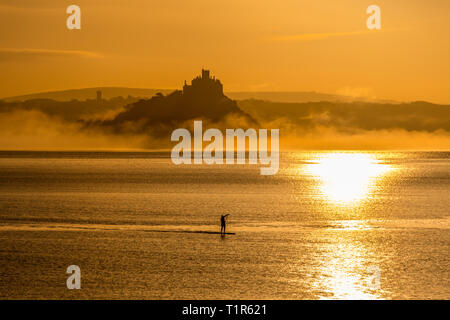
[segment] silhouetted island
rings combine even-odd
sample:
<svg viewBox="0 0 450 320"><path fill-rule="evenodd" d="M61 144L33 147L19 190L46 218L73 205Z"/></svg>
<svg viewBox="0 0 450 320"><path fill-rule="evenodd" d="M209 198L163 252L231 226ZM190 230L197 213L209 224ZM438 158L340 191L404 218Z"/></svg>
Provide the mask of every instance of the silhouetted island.
<svg viewBox="0 0 450 320"><path fill-rule="evenodd" d="M257 126L257 121L238 107L236 101L229 99L223 92L223 86L220 80L210 76L209 70L202 70L202 74L191 81L190 85L185 82L183 90L177 90L165 96L160 92L150 99L143 99L126 106L124 111L118 114L114 119L95 123L104 127L109 127L118 132L147 132L153 135L159 136L166 135L172 130L179 127L186 121L197 120L206 120L220 127L220 123L229 118L233 119L238 118L250 127Z"/></svg>

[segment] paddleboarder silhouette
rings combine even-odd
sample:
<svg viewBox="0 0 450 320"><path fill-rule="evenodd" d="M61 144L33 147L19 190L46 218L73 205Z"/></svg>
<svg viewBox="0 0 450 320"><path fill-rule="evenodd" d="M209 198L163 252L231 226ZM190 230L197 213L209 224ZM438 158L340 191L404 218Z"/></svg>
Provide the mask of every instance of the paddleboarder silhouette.
<svg viewBox="0 0 450 320"><path fill-rule="evenodd" d="M226 232L226 217L230 215L228 214L224 215L221 215L221 234L225 234Z"/></svg>

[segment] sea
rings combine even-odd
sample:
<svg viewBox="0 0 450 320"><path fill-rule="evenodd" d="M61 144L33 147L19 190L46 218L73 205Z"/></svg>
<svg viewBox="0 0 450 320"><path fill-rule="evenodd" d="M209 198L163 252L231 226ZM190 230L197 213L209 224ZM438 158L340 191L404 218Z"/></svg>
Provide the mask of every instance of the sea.
<svg viewBox="0 0 450 320"><path fill-rule="evenodd" d="M168 152L58 152L0 151L0 299L450 299L450 152L394 152L355 151L281 152L279 172L274 175L260 175L261 164L229 165L174 165ZM68 289L68 266L79 266L81 289ZM228 213L226 235L220 234L220 216Z"/></svg>

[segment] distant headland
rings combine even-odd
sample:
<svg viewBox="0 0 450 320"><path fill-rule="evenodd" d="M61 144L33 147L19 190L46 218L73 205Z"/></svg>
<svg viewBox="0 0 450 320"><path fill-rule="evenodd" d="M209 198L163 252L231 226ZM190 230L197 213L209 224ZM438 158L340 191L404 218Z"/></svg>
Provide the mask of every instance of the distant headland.
<svg viewBox="0 0 450 320"><path fill-rule="evenodd" d="M225 122L229 119L239 119L239 123L249 126L255 126L258 122L251 116L239 108L236 102L223 94L223 86L219 79L210 76L210 71L203 69L201 75L193 79L189 85L185 82L183 90L177 90L167 95L159 93L149 99L142 99L126 106L124 111L119 113L114 119L98 122L91 122L90 125L95 125L112 128L115 132L127 132L131 131L142 132L147 132L153 135L160 136L165 135L172 130L182 125L184 122L192 120L204 120L215 124L220 127L220 122Z"/></svg>

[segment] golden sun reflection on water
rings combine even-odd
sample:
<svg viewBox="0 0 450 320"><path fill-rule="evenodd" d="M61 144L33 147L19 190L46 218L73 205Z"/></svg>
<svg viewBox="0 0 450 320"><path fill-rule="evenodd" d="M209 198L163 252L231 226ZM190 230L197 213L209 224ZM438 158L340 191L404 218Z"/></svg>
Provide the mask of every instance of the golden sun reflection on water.
<svg viewBox="0 0 450 320"><path fill-rule="evenodd" d="M351 205L356 203L369 197L374 190L376 180L385 175L388 171L392 170L391 166L381 163L377 160L375 155L363 153L328 153L320 156L315 160L305 166L305 173L312 176L318 180L318 190L327 200L344 205Z"/></svg>
<svg viewBox="0 0 450 320"><path fill-rule="evenodd" d="M374 228L365 219L359 220L336 220L332 219L327 223L332 231L322 231L333 236L324 245L317 257L321 276L317 278L313 286L319 290L319 298L324 299L383 299L386 293L379 288L374 288L370 280L374 277L373 269L379 270L379 262L376 258L375 248L369 243L359 240L366 232L370 233ZM335 212L353 212L356 208L370 206L366 201L375 199L377 194L386 182L384 178L388 172L395 169L390 165L379 160L376 153L335 152L335 153L318 154L313 156L306 165L302 166L302 173L312 178L314 191L321 199L330 204L339 206L343 210Z"/></svg>
<svg viewBox="0 0 450 320"><path fill-rule="evenodd" d="M327 250L323 257L323 262L321 272L324 276L320 277L314 285L324 290L319 299L346 299L363 300L382 299L382 292L380 288L376 288L371 280L376 277L376 271L378 267L375 265L367 265L366 257L368 254L365 247L351 242L336 244Z"/></svg>
<svg viewBox="0 0 450 320"><path fill-rule="evenodd" d="M381 287L381 274L380 263L377 258L373 248L370 243L366 243L356 240L361 236L360 232L364 232L373 228L364 220L341 220L330 222L331 228L338 232L333 232L333 237L324 242L319 255L317 255L318 263L320 264L319 271L320 276L316 278L312 285L318 292L318 299L348 299L361 300L384 299L386 294ZM322 230L318 232L328 233Z"/></svg>

